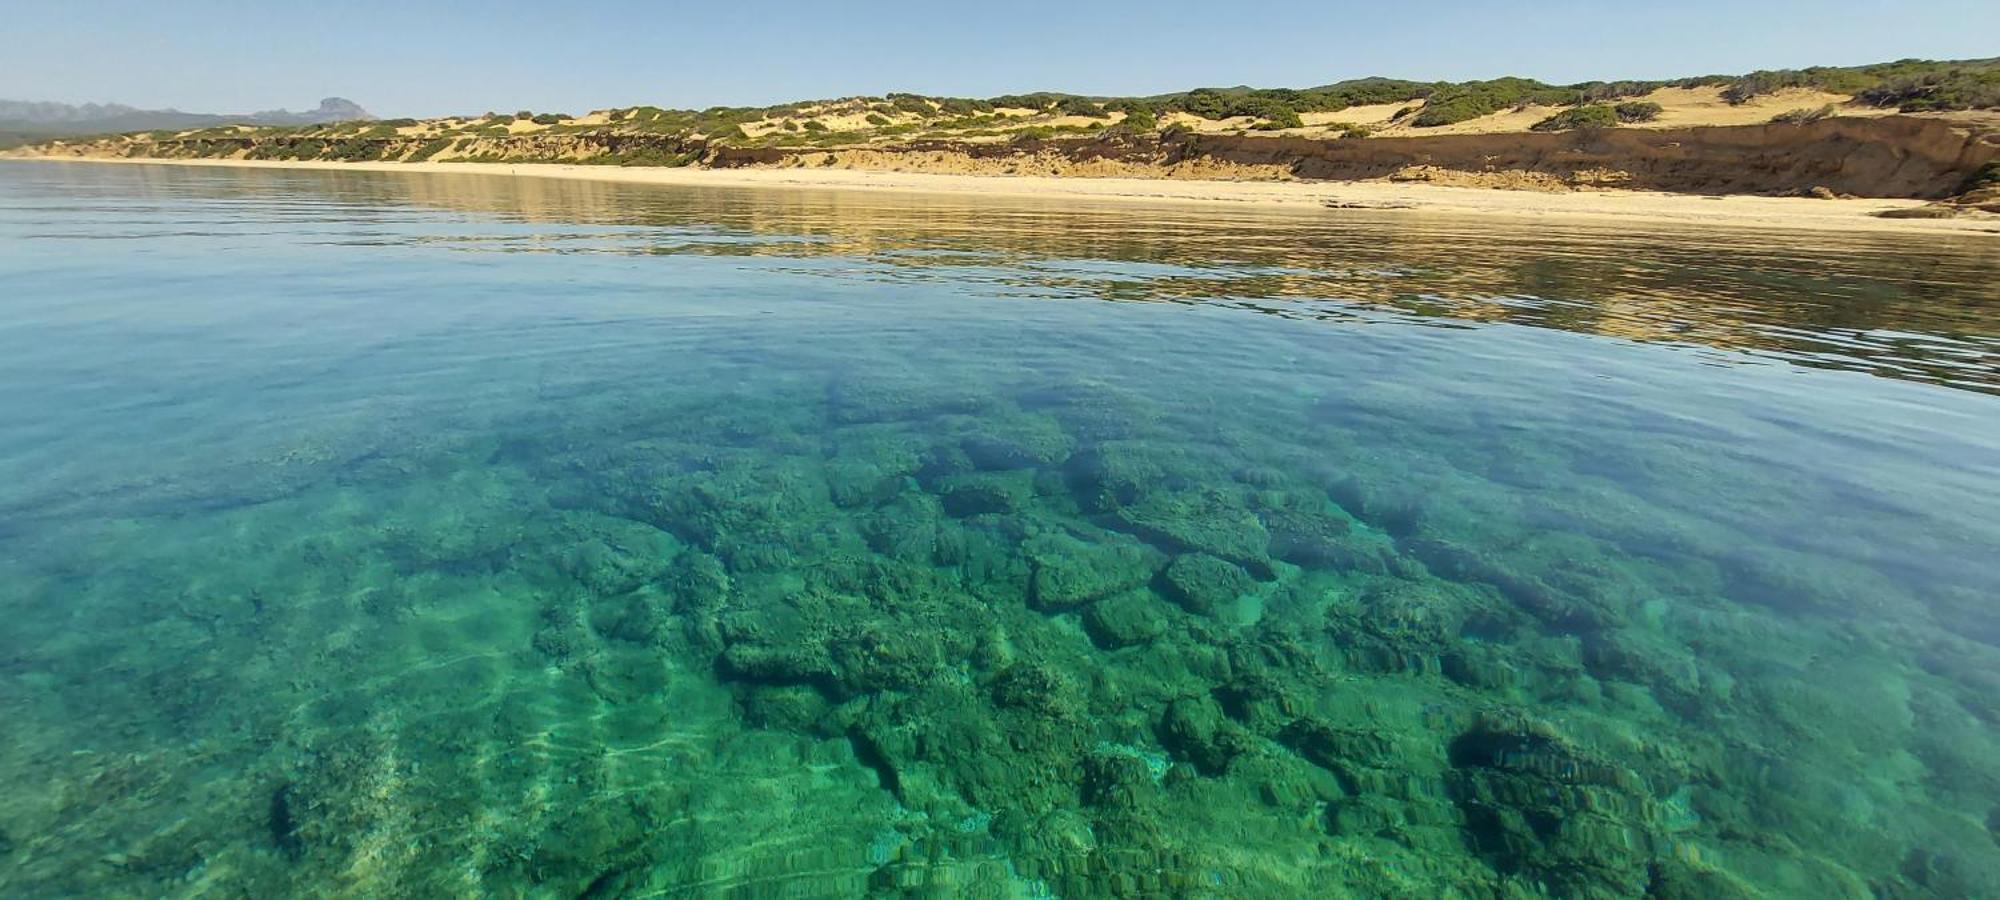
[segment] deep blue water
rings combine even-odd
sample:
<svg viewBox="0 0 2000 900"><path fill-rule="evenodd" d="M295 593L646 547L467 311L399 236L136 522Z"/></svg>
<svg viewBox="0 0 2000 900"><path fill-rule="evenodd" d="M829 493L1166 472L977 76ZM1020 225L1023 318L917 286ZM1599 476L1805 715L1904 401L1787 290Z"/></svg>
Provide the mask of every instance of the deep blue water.
<svg viewBox="0 0 2000 900"><path fill-rule="evenodd" d="M2000 881L2000 246L1991 239L1622 229L1331 211L1282 213L1187 205L1073 205L888 194L679 190L465 176L0 163L0 721L0 892L12 896L696 896L939 895L1980 896Z"/></svg>

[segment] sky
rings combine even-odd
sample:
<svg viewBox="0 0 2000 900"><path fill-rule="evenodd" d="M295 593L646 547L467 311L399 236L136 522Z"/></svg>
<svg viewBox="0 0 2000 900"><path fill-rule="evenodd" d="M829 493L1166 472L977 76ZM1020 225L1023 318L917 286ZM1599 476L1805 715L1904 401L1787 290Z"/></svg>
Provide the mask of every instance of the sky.
<svg viewBox="0 0 2000 900"><path fill-rule="evenodd" d="M1230 0L906 2L715 0L696 2L501 0L473 3L192 0L0 0L0 99L123 103L143 107L231 113L312 106L325 96L349 97L380 117L425 116L525 109L571 113L641 103L670 107L750 105L899 91L978 98L1044 89L1098 95L1152 94L1203 86L1303 87L1370 75L1441 81L1519 75L1560 84L1592 79L1663 78L1815 65L1847 65L1911 57L1964 58L2000 55L2000 2L1853 0L1678 0L1669 4L1461 0L1283 3Z"/></svg>

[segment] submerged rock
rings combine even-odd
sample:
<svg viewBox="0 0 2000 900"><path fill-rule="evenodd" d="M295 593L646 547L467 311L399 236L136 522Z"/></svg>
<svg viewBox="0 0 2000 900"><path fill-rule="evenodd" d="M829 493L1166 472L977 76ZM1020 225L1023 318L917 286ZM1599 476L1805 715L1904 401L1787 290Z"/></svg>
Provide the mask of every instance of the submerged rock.
<svg viewBox="0 0 2000 900"><path fill-rule="evenodd" d="M1164 560L1164 555L1131 539L1120 536L1107 536L1105 540L1094 542L1063 534L1047 534L1032 539L1021 548L1033 567L1031 602L1036 608L1046 611L1060 611L1074 608L1109 595L1143 585L1151 579Z"/></svg>
<svg viewBox="0 0 2000 900"><path fill-rule="evenodd" d="M1002 423L1009 427L972 434L963 439L960 445L968 460L980 470L1000 470L1030 468L1040 469L1060 466L1070 456L1075 442L1053 422L1045 419L1033 419L1028 421L1012 420Z"/></svg>
<svg viewBox="0 0 2000 900"><path fill-rule="evenodd" d="M1486 716L1452 742L1448 751L1453 770L1449 783L1452 798L1464 815L1467 840L1502 874L1520 873L1569 893L1613 896L1638 895L1647 888L1650 861L1668 842L1658 829L1654 802L1637 776L1579 750L1552 727L1520 717Z"/></svg>
<svg viewBox="0 0 2000 900"><path fill-rule="evenodd" d="M1204 775L1219 775L1227 770L1231 761L1254 746L1252 738L1226 716L1217 701L1205 697L1178 699L1169 706L1158 727L1161 743L1178 758L1191 763Z"/></svg>
<svg viewBox="0 0 2000 900"><path fill-rule="evenodd" d="M1167 594L1189 612L1214 617L1255 587L1255 582L1240 566L1204 553L1190 553L1176 556L1163 572L1163 584Z"/></svg>
<svg viewBox="0 0 2000 900"><path fill-rule="evenodd" d="M1091 605L1084 615L1083 624L1094 643L1105 649L1115 649L1148 643L1159 637L1168 628L1167 617L1173 613L1159 597L1144 589L1127 592L1101 600Z"/></svg>
<svg viewBox="0 0 2000 900"><path fill-rule="evenodd" d="M935 490L948 514L959 517L1016 512L1027 506L1034 496L1033 474L1022 472L981 472L953 475L938 480Z"/></svg>
<svg viewBox="0 0 2000 900"><path fill-rule="evenodd" d="M1120 508L1114 515L1129 530L1163 549L1182 552L1202 552L1246 566L1263 578L1271 574L1267 553L1270 543L1270 535L1258 517L1249 509L1235 505L1214 492L1172 494L1156 493L1133 505Z"/></svg>

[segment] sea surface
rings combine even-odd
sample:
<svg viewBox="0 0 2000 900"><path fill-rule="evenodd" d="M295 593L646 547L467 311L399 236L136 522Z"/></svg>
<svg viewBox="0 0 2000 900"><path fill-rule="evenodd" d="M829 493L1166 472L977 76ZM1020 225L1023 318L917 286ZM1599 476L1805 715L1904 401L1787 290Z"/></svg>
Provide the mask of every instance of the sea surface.
<svg viewBox="0 0 2000 900"><path fill-rule="evenodd" d="M2000 895L2000 248L1995 239L1700 230L1215 205L1078 204L879 193L679 189L458 175L0 162L0 896L41 897L1967 897Z"/></svg>

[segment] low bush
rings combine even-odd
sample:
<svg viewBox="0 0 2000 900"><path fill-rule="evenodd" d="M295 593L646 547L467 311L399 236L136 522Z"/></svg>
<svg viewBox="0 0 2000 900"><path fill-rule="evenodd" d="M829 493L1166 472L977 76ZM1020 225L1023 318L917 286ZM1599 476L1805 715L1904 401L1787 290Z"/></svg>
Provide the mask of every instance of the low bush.
<svg viewBox="0 0 2000 900"><path fill-rule="evenodd" d="M1837 115L1837 107L1831 103L1817 108L1799 108L1780 113L1772 117L1770 122L1774 124L1806 124Z"/></svg>
<svg viewBox="0 0 2000 900"><path fill-rule="evenodd" d="M1039 92L1030 94L1005 95L992 98L988 101L993 107L1018 108L1045 110L1061 101L1062 96L1045 92Z"/></svg>
<svg viewBox="0 0 2000 900"><path fill-rule="evenodd" d="M1441 86L1428 97L1424 106L1410 121L1414 127L1434 127L1467 121L1507 109L1535 104L1563 106L1575 104L1581 100L1581 92L1573 88L1550 86L1534 80L1509 77L1492 80Z"/></svg>
<svg viewBox="0 0 2000 900"><path fill-rule="evenodd" d="M1894 107L1903 112L1919 112L2000 108L2000 64L1985 67L1969 66L1890 78L1875 86L1858 92L1857 99L1878 107Z"/></svg>
<svg viewBox="0 0 2000 900"><path fill-rule="evenodd" d="M1530 126L1530 130L1538 132L1551 132L1581 129L1609 128L1618 126L1620 119L1613 107L1599 104L1589 104L1568 109L1546 118Z"/></svg>
<svg viewBox="0 0 2000 900"><path fill-rule="evenodd" d="M1664 110L1660 104L1648 101L1630 101L1616 104L1613 109L1618 121L1622 123L1637 123L1650 122L1658 119Z"/></svg>
<svg viewBox="0 0 2000 900"><path fill-rule="evenodd" d="M888 98L894 110L909 113L928 116L936 112L933 104L926 98L911 94L889 94Z"/></svg>
<svg viewBox="0 0 2000 900"><path fill-rule="evenodd" d="M415 162L422 162L430 159L453 144L453 140L448 138L439 138L428 141L420 146L406 157L404 161Z"/></svg>
<svg viewBox="0 0 2000 900"><path fill-rule="evenodd" d="M1097 103L1082 97L1066 97L1056 105L1056 109L1060 114L1068 116L1078 116L1092 118L1108 118L1110 113Z"/></svg>
<svg viewBox="0 0 2000 900"><path fill-rule="evenodd" d="M2000 160L1987 163L1967 177L1960 187L1958 193L1963 194L1987 188L2000 188Z"/></svg>
<svg viewBox="0 0 2000 900"><path fill-rule="evenodd" d="M940 114L953 116L967 116L981 114L988 114L993 112L993 104L987 101L962 98L946 98L937 100Z"/></svg>

